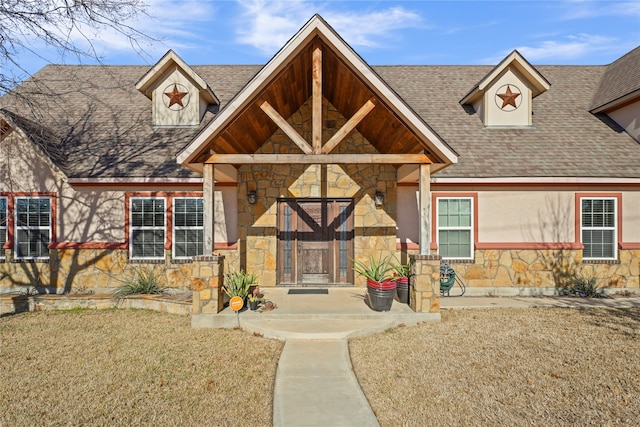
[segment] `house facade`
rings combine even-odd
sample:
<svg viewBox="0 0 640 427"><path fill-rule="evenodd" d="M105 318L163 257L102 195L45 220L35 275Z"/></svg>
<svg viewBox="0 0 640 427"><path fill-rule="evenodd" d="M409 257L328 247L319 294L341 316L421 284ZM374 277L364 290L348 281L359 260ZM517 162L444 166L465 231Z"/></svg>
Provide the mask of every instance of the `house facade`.
<svg viewBox="0 0 640 427"><path fill-rule="evenodd" d="M314 16L265 66L190 66L171 50L151 69L137 66L47 66L0 100L0 284L3 293L31 287L56 294L87 287L101 293L121 284L122 278L141 265L154 267L171 287L194 291L194 305L214 312L221 308L220 287L223 272L241 269L256 273L262 286L361 286L365 282L353 274L352 261L390 255L414 265L413 306L418 312L438 310L438 259L444 258L468 286L467 293L503 295L554 294L575 274L598 277L602 286L612 289L640 289L640 48L605 66L533 66L516 50L495 66L368 66L320 16Z"/></svg>

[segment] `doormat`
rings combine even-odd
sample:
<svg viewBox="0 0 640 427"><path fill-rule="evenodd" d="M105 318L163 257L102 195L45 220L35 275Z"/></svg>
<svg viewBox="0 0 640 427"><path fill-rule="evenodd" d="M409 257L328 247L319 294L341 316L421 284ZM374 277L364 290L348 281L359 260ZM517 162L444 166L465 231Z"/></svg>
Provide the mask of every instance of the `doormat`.
<svg viewBox="0 0 640 427"><path fill-rule="evenodd" d="M328 294L328 289L289 289L287 293L291 295L300 294L315 294L319 295L324 294Z"/></svg>

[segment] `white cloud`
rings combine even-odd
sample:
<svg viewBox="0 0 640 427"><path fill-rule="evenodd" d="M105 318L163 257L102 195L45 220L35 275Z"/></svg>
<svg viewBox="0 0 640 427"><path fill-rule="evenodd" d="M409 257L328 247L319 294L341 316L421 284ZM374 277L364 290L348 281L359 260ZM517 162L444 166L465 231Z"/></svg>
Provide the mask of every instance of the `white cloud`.
<svg viewBox="0 0 640 427"><path fill-rule="evenodd" d="M168 48L164 41L170 42L171 48L190 47L183 40L197 40L198 36L196 32L192 30L197 24L212 20L214 13L213 3L197 1L163 0L150 2L144 14L139 14L133 19L120 23L133 29L133 40L111 27L103 28L96 28L85 25L79 25L75 28L67 30L49 26L50 30L62 35L81 50L88 52L90 57L94 56L90 52L95 51L95 56L100 57L112 57L121 54L130 54L135 52L149 60L156 60L158 56L164 54ZM35 46L42 55L55 56L57 52L48 52L41 40L33 39L31 44ZM60 60L55 58L46 58L54 62Z"/></svg>
<svg viewBox="0 0 640 427"><path fill-rule="evenodd" d="M606 16L635 17L640 18L640 2L636 1L628 2L609 1L599 2L588 0L570 0L563 3L566 11L560 18L564 20L575 20L602 17Z"/></svg>
<svg viewBox="0 0 640 427"><path fill-rule="evenodd" d="M377 46L380 40L389 36L394 30L414 26L420 22L420 15L400 7L392 7L382 10L338 12L329 10L324 11L324 5L302 0L280 1L256 0L238 0L244 10L242 26L237 30L238 42L253 46L265 54L273 54L289 40L304 24L314 13L320 13L333 28L352 46Z"/></svg>
<svg viewBox="0 0 640 427"><path fill-rule="evenodd" d="M595 36L588 34L569 35L566 40L560 41L550 40L544 41L537 46L521 46L517 48L528 60L538 62L542 60L559 59L557 58L570 59L574 59L596 51L600 51L608 49L613 45L617 44L617 39L610 37Z"/></svg>
<svg viewBox="0 0 640 427"><path fill-rule="evenodd" d="M541 43L537 46L521 46L516 49L529 60L539 62L543 60L570 60L578 58L588 54L592 54L598 51L608 50L619 43L615 38L584 34L573 35L568 36L566 40L558 41L548 40Z"/></svg>
<svg viewBox="0 0 640 427"><path fill-rule="evenodd" d="M540 64L561 63L574 63L576 59L594 55L599 52L604 52L619 51L626 48L626 43L622 43L616 38L582 33L568 36L561 40L546 40L532 46L520 46L516 48L526 59L534 63ZM503 59L511 51L503 51L500 57L485 58L481 63L492 64L496 64Z"/></svg>

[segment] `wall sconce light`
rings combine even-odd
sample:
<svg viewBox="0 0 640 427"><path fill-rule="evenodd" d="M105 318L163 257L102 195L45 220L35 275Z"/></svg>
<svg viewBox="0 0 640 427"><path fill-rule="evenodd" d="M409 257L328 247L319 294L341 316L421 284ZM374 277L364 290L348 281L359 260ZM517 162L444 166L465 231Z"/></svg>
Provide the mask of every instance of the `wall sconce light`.
<svg viewBox="0 0 640 427"><path fill-rule="evenodd" d="M380 191L379 190L375 192L374 199L374 203L376 207L380 207L383 205L384 201L384 194Z"/></svg>
<svg viewBox="0 0 640 427"><path fill-rule="evenodd" d="M257 194L255 190L252 190L247 193L247 197L249 204L255 204L257 200Z"/></svg>

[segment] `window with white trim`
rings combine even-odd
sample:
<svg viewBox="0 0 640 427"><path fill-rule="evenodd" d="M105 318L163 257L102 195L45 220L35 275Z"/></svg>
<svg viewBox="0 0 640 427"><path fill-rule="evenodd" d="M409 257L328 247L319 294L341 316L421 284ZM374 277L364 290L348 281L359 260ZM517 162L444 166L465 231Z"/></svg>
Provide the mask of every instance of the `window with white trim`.
<svg viewBox="0 0 640 427"><path fill-rule="evenodd" d="M48 197L17 197L15 200L15 255L16 259L49 259L49 254L48 246L51 241L51 199Z"/></svg>
<svg viewBox="0 0 640 427"><path fill-rule="evenodd" d="M5 252L3 248L6 242L7 238L7 197L0 197L0 259L5 258Z"/></svg>
<svg viewBox="0 0 640 427"><path fill-rule="evenodd" d="M444 258L453 259L473 259L473 202L472 198L463 197L465 198L437 198L437 234L438 254Z"/></svg>
<svg viewBox="0 0 640 427"><path fill-rule="evenodd" d="M203 249L204 227L204 202L202 197L175 197L173 201L173 258L189 258L195 256L202 255Z"/></svg>
<svg viewBox="0 0 640 427"><path fill-rule="evenodd" d="M617 198L581 198L581 242L584 246L583 253L583 259L617 259Z"/></svg>
<svg viewBox="0 0 640 427"><path fill-rule="evenodd" d="M130 257L133 259L164 259L164 248L166 237L165 202L165 198L141 197L130 198Z"/></svg>

